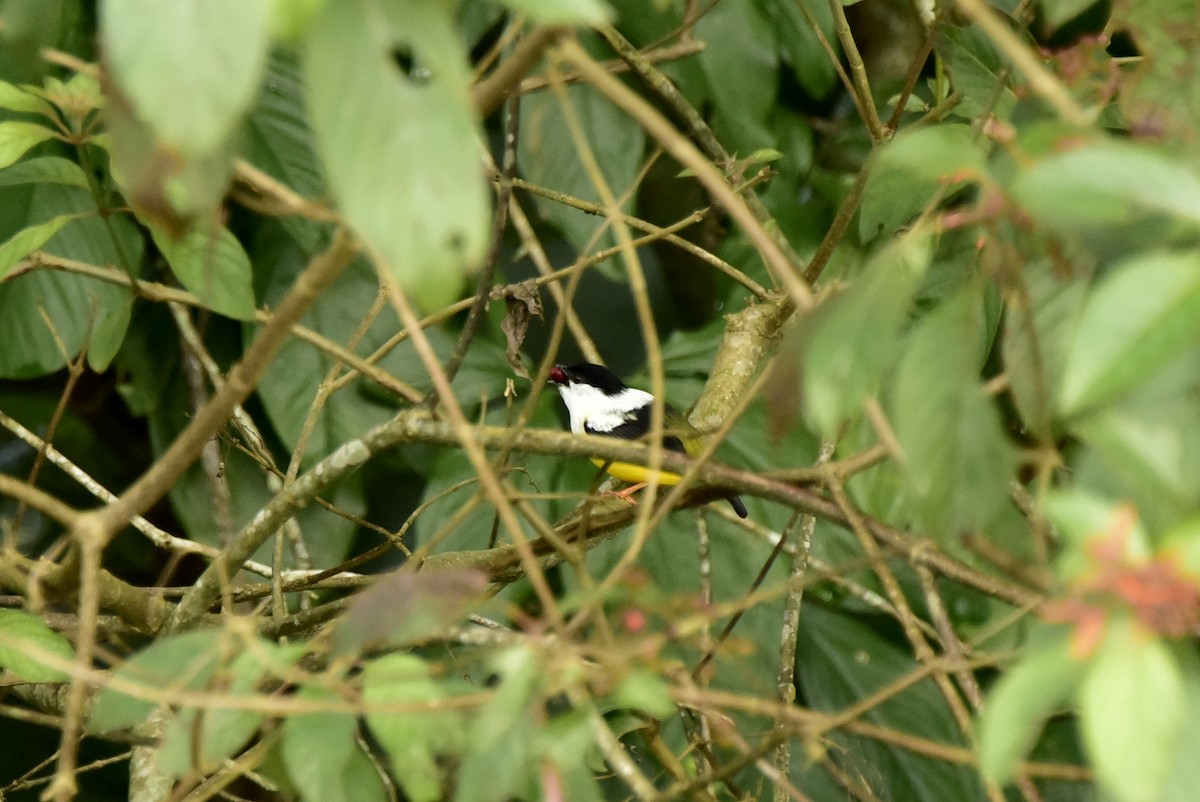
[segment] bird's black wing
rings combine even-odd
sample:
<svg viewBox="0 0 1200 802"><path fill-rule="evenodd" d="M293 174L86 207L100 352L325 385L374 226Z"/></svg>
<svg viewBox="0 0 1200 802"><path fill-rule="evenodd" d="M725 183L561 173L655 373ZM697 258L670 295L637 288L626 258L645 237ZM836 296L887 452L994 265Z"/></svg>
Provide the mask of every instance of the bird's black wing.
<svg viewBox="0 0 1200 802"><path fill-rule="evenodd" d="M651 424L651 406L647 405L626 413L626 422L607 431L594 430L585 423L585 431L590 434L605 435L628 440L642 440L650 430ZM670 451L686 454L686 450L681 439L674 435L665 435L662 441L664 448Z"/></svg>

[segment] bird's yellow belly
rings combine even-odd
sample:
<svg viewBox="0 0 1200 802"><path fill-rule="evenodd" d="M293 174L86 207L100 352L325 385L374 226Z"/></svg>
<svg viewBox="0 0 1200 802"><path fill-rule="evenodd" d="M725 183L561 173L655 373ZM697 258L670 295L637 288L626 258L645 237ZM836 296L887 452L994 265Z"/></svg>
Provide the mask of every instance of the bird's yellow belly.
<svg viewBox="0 0 1200 802"><path fill-rule="evenodd" d="M609 474L621 481L635 484L649 481L652 474L657 473L659 485L673 485L679 483L680 475L666 471L652 471L645 466L623 462L616 462L608 463L601 459L591 459L597 466L604 467Z"/></svg>

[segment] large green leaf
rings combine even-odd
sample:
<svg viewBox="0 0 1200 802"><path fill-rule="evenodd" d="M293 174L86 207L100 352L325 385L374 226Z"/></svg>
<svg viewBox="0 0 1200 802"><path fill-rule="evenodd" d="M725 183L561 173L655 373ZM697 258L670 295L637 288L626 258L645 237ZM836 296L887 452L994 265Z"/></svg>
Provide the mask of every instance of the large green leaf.
<svg viewBox="0 0 1200 802"><path fill-rule="evenodd" d="M223 655L223 634L216 630L199 630L158 640L138 653L114 670L114 676L126 684L145 689L148 696L175 688L179 690L196 690L205 687L220 665ZM160 703L109 687L102 687L88 721L88 728L95 733L131 727L141 723Z"/></svg>
<svg viewBox="0 0 1200 802"><path fill-rule="evenodd" d="M612 14L602 0L504 0L504 4L515 11L528 15L531 19L543 24L561 24L576 23L597 24L605 21Z"/></svg>
<svg viewBox="0 0 1200 802"><path fill-rule="evenodd" d="M907 650L882 637L861 618L806 602L800 618L796 673L798 696L809 708L832 713L845 709L921 668ZM859 736L833 734L841 768L867 783L881 797L914 802L938 802L985 798L976 768L940 761L883 742ZM899 732L951 744L966 744L966 738L955 722L945 700L928 677L896 694L862 716L865 720Z"/></svg>
<svg viewBox="0 0 1200 802"><path fill-rule="evenodd" d="M363 701L367 708L366 718L371 730L390 758L394 774L407 796L414 802L434 802L443 796L441 772L436 762L436 755L459 751L465 732L461 711L454 709L420 709L424 703L434 703L446 699L446 691L431 675L429 665L415 656L404 654L392 654L369 663L363 674ZM374 705L412 703L414 710L400 714L373 710Z"/></svg>
<svg viewBox="0 0 1200 802"><path fill-rule="evenodd" d="M158 227L151 228L155 242L177 279L209 308L221 314L243 320L252 320L257 310L253 292L250 260L241 245L229 230L223 227L212 228L196 225L178 238Z"/></svg>
<svg viewBox="0 0 1200 802"><path fill-rule="evenodd" d="M0 376L27 377L53 372L88 347L88 365L100 371L106 367L123 340L133 300L130 290L104 281L60 271L36 270L0 284ZM95 216L96 204L88 192L77 187L47 183L0 188L0 201L8 210L0 222L0 239L10 239L24 228L30 237L29 226L48 225L34 230L37 240L56 224L46 222L65 215L81 215L41 244L39 250L96 266L140 263L143 246L140 235L125 217L113 215L106 222Z"/></svg>
<svg viewBox="0 0 1200 802"><path fill-rule="evenodd" d="M1017 406L1027 424L1038 436L1049 437L1053 410L1063 373L1063 365L1086 298L1086 285L1080 280L1064 280L1056 276L1051 266L1044 262L1036 262L1026 266L1021 275L1026 291L1009 305L1004 322L1003 348L1004 362Z"/></svg>
<svg viewBox="0 0 1200 802"><path fill-rule="evenodd" d="M257 101L247 118L242 145L242 154L247 160L302 196L317 201L325 194L326 188L315 151L304 105L299 68L294 59L275 52L268 63L265 81ZM278 218L279 222L308 255L315 254L320 246L322 229L329 227L304 218L289 215Z"/></svg>
<svg viewBox="0 0 1200 802"><path fill-rule="evenodd" d="M1149 253L1131 260L1113 269L1090 292L1067 356L1058 403L1059 413L1069 416L1085 412L1139 386L1183 352L1195 347L1200 333L1200 257L1193 253Z"/></svg>
<svg viewBox="0 0 1200 802"><path fill-rule="evenodd" d="M1200 175L1186 162L1169 156L1146 144L1109 139L1103 139L1063 152L1058 152L1019 172L1010 187L1014 197L1040 223L1057 228L1092 230L1105 226L1139 222L1150 212L1171 215L1195 227L1200 221Z"/></svg>
<svg viewBox="0 0 1200 802"><path fill-rule="evenodd" d="M913 520L938 535L949 535L961 529L983 527L1005 506L1015 460L1013 450L1003 434L996 409L977 381L982 358L978 344L983 314L976 289L969 286L926 317L915 330L899 365L891 401L892 423L904 454L905 475L914 501Z"/></svg>
<svg viewBox="0 0 1200 802"><path fill-rule="evenodd" d="M447 7L437 0L350 0L326 5L312 26L305 47L305 75L312 124L329 183L346 217L396 280L425 308L436 308L460 294L465 274L481 260L486 245L489 201L481 170L476 125L468 94L469 72ZM397 69L394 54L411 56L411 71Z"/></svg>
<svg viewBox="0 0 1200 802"><path fill-rule="evenodd" d="M859 410L864 399L876 390L883 376L893 365L913 293L928 264L930 249L928 233L918 232L899 241L876 256L848 290L822 305L810 319L803 356L805 410L820 432L832 440L845 418Z"/></svg>
<svg viewBox="0 0 1200 802"><path fill-rule="evenodd" d="M699 58L714 101L714 130L730 149L745 157L757 149L775 146L767 122L776 102L779 66L775 28L756 2L717 3L709 9L695 26L695 36L706 44Z"/></svg>
<svg viewBox="0 0 1200 802"><path fill-rule="evenodd" d="M86 175L78 165L64 158L52 156L46 156L26 159L0 171L0 186L10 186L29 183L58 183L86 188L89 186Z"/></svg>
<svg viewBox="0 0 1200 802"><path fill-rule="evenodd" d="M939 27L936 42L937 52L945 59L953 87L962 94L960 101L953 109L954 115L972 120L992 114L1007 120L1016 106L1017 98L1011 87L1012 71L1006 60L1001 56L989 37L977 25L959 27L947 25Z"/></svg>
<svg viewBox="0 0 1200 802"><path fill-rule="evenodd" d="M1047 717L1068 700L1087 666L1080 660L1070 654L1069 639L1060 632L1031 649L1016 665L1005 671L994 689L990 692L978 725L978 750L982 772L994 783L1003 784L1011 780L1020 762L1029 752Z"/></svg>
<svg viewBox="0 0 1200 802"><path fill-rule="evenodd" d="M44 222L25 228L0 245L0 279L2 279L24 258L41 247L59 231L65 224L74 219L74 215L60 215Z"/></svg>
<svg viewBox="0 0 1200 802"><path fill-rule="evenodd" d="M74 652L69 641L61 635L48 627L40 618L21 610L3 609L0 613L0 668L10 672L24 681L33 683L66 681L69 677L62 668L49 665L43 658L43 654L67 663L74 659Z"/></svg>
<svg viewBox="0 0 1200 802"><path fill-rule="evenodd" d="M1171 770L1177 742L1184 720L1190 713L1185 707L1185 685L1181 667L1169 648L1160 638L1145 631L1128 619L1119 619L1110 624L1105 641L1079 689L1079 704L1083 735L1100 785L1119 802L1157 802Z"/></svg>
<svg viewBox="0 0 1200 802"><path fill-rule="evenodd" d="M887 233L907 222L931 203L938 187L948 187L952 182L973 178L984 171L984 150L970 126L963 124L947 124L909 130L901 133L879 151L871 168L864 188L859 220L859 233L866 241L882 232Z"/></svg>
<svg viewBox="0 0 1200 802"><path fill-rule="evenodd" d="M829 42L835 38L833 15L828 4L817 0L762 0L761 5L779 34L779 49L789 62L796 78L811 97L823 98L837 85L837 73L832 62L822 47L818 36L801 10L803 5L817 22L821 33Z"/></svg>
<svg viewBox="0 0 1200 802"><path fill-rule="evenodd" d="M109 70L120 92L131 102L138 117L149 124L161 142L189 157L214 152L227 140L254 99L265 62L268 43L269 0L178 0L164 3L157 0L109 0L100 6L101 35Z"/></svg>
<svg viewBox="0 0 1200 802"><path fill-rule="evenodd" d="M4 168L13 164L29 149L54 136L55 132L51 129L39 123L20 121L6 121L0 123L0 168Z"/></svg>
<svg viewBox="0 0 1200 802"><path fill-rule="evenodd" d="M320 712L294 714L287 717L282 726L283 733L282 754L288 773L306 802L382 802L387 796L377 773L363 754L357 740L358 722L352 714ZM341 698L316 686L307 686L294 697L301 701L337 701ZM370 771L361 769L364 761Z"/></svg>
<svg viewBox="0 0 1200 802"><path fill-rule="evenodd" d="M518 150L518 158L522 173L532 183L594 203L600 203L600 197L579 156L562 108L553 92L543 91L524 98L521 108L521 134ZM630 189L641 161L644 139L642 129L589 85L573 85L566 90L566 95L609 187L615 197L620 198ZM616 241L610 229L597 239L595 234L605 219L536 195L534 202L542 216L551 221L578 251L594 241L593 250L611 247ZM621 207L629 212L631 203Z"/></svg>
<svg viewBox="0 0 1200 802"><path fill-rule="evenodd" d="M217 704L210 707L185 706L175 711L166 724L157 756L157 768L169 777L182 777L194 769L203 772L212 772L243 748L260 727L265 717L265 713L252 709ZM208 689L219 693L231 701L248 701L256 695L258 685L268 678L276 682L285 670L301 657L306 647L302 644L279 646L266 641L257 640L241 644L240 652L226 658L208 685Z"/></svg>

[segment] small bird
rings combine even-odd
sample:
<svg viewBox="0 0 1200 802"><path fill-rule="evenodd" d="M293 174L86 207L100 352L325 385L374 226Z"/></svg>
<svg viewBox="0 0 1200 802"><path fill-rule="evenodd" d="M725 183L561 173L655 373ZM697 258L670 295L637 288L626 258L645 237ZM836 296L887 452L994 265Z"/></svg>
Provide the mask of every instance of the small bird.
<svg viewBox="0 0 1200 802"><path fill-rule="evenodd" d="M578 434L606 435L628 440L642 440L651 428L651 413L654 397L645 391L627 386L607 368L593 363L579 363L569 366L558 364L551 369L548 379L555 384L569 412L571 431ZM683 454L696 453L702 446L700 436L681 413L666 404L664 408L664 434L662 442L665 449ZM635 484L617 495L628 500L628 494L645 486L652 472L643 465L592 459L618 480ZM676 485L682 477L678 474L663 470L658 473L659 484ZM738 495L728 499L738 517L747 518L747 510Z"/></svg>

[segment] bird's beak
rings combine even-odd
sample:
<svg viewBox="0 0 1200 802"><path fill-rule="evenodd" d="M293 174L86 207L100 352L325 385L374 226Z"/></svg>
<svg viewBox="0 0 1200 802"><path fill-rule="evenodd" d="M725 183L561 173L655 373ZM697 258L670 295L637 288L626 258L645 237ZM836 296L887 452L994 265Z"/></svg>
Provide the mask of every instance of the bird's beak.
<svg viewBox="0 0 1200 802"><path fill-rule="evenodd" d="M569 379L565 367L562 365L555 365L549 373L549 380L554 383L560 385L565 385L569 383Z"/></svg>

